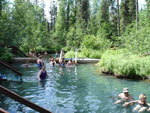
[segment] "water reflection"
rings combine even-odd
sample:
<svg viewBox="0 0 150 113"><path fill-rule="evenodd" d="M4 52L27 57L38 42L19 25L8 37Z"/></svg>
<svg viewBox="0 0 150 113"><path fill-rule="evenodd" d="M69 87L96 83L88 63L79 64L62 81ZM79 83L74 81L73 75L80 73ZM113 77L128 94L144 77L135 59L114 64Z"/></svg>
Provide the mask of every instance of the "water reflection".
<svg viewBox="0 0 150 113"><path fill-rule="evenodd" d="M77 70L77 66L75 64L75 75L78 75Z"/></svg>
<svg viewBox="0 0 150 113"><path fill-rule="evenodd" d="M61 67L60 65L59 69L59 73L60 75L64 75L64 68L66 67Z"/></svg>

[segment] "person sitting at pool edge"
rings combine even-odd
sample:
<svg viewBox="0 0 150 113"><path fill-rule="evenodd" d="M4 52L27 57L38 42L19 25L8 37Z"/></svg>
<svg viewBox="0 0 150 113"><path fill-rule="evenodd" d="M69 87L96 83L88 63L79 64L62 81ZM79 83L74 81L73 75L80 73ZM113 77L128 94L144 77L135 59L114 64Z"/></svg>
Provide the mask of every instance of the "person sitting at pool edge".
<svg viewBox="0 0 150 113"><path fill-rule="evenodd" d="M128 88L123 88L123 93L120 93L118 96L119 100L117 100L114 104L124 103L125 102L133 100L132 96L129 95Z"/></svg>
<svg viewBox="0 0 150 113"><path fill-rule="evenodd" d="M41 80L48 78L47 71L45 70L45 66L42 66L42 68L39 72L38 75L38 79Z"/></svg>
<svg viewBox="0 0 150 113"><path fill-rule="evenodd" d="M148 103L146 102L146 98L145 94L140 94L139 96L139 100L129 101L131 102L126 102L122 105L125 107L127 107L127 105L135 103L139 103L138 104L133 110L133 111L144 112L145 110L150 111L150 108L147 107L150 107L150 103Z"/></svg>

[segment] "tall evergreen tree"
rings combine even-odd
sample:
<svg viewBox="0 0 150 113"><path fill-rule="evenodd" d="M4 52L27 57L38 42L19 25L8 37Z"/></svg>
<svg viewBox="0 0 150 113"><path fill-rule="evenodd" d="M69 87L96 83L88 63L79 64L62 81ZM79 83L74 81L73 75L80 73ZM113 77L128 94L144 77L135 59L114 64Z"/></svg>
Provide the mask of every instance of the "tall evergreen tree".
<svg viewBox="0 0 150 113"><path fill-rule="evenodd" d="M110 20L111 28L109 29L112 29L111 34L114 36L118 35L117 34L117 23L120 23L118 22L117 21L117 17L118 17L117 13L116 0L110 0L110 4L109 2L110 6L110 9L109 7L110 11L109 10L110 14ZM120 34L119 32L118 34ZM119 26L119 25L118 24L118 26ZM119 27L118 28L119 30Z"/></svg>
<svg viewBox="0 0 150 113"><path fill-rule="evenodd" d="M147 12L147 16L150 20L150 14L149 16L150 12L150 0L146 0Z"/></svg>
<svg viewBox="0 0 150 113"><path fill-rule="evenodd" d="M0 0L0 15L1 17L2 9L2 0Z"/></svg>
<svg viewBox="0 0 150 113"><path fill-rule="evenodd" d="M118 30L117 28L118 32L118 36L120 36L120 9L119 0L117 0L117 26Z"/></svg>
<svg viewBox="0 0 150 113"><path fill-rule="evenodd" d="M133 22L134 20L135 22L136 16L136 0L122 0L121 5L121 24L122 32L124 32L127 25Z"/></svg>
<svg viewBox="0 0 150 113"><path fill-rule="evenodd" d="M136 31L138 28L138 0L136 0Z"/></svg>
<svg viewBox="0 0 150 113"><path fill-rule="evenodd" d="M90 6L90 17L88 25L88 33L91 34L96 35L97 33L97 29L98 29L96 16L97 16L98 11L100 3L100 0L93 0L93 1Z"/></svg>
<svg viewBox="0 0 150 113"><path fill-rule="evenodd" d="M55 42L56 40L56 44L57 42L58 44L60 47L60 48L66 45L65 39L66 37L66 17L65 13L66 15L65 8L65 0L62 0L59 5L58 17L57 15L55 30L56 30L55 33L56 34L54 38L56 38Z"/></svg>
<svg viewBox="0 0 150 113"><path fill-rule="evenodd" d="M128 24L130 20L129 19L129 15L130 17L129 12L129 0L123 0L125 1L122 0L121 5L121 31L124 32L126 27Z"/></svg>
<svg viewBox="0 0 150 113"><path fill-rule="evenodd" d="M135 21L136 17L136 0L130 0L129 3L129 12L130 18L129 16L130 20L129 18L130 22L128 23L133 23L131 22Z"/></svg>
<svg viewBox="0 0 150 113"><path fill-rule="evenodd" d="M56 22L57 12L57 2L55 0L51 0L50 5L50 13L49 11L50 16L49 20L47 22L47 26L49 33L51 29L52 31L54 29L55 31L55 27L54 27Z"/></svg>
<svg viewBox="0 0 150 113"><path fill-rule="evenodd" d="M110 31L109 27L110 29L109 15L109 0L102 0L100 6L97 16L97 21L98 29L97 36L98 34L101 39L101 37L106 38L111 38L110 35Z"/></svg>
<svg viewBox="0 0 150 113"><path fill-rule="evenodd" d="M87 27L90 15L89 9L90 11L89 6L90 8L89 4L89 0L82 0L81 5L82 6L81 9L82 13L82 17L85 23L85 27Z"/></svg>

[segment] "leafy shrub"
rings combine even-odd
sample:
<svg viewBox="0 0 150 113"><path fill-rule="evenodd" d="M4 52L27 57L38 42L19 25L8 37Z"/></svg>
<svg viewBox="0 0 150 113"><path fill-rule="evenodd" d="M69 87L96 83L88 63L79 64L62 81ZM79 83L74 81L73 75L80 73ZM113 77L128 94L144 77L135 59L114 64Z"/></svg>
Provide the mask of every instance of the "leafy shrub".
<svg viewBox="0 0 150 113"><path fill-rule="evenodd" d="M5 60L3 61L11 62L12 60L12 56L13 58L12 54L11 54L9 49L3 48L4 49L0 49L1 53L0 54L0 60Z"/></svg>
<svg viewBox="0 0 150 113"><path fill-rule="evenodd" d="M82 48L81 52L82 52L84 56L91 58L101 58L101 56L105 50L109 48L111 45L110 41L109 40L98 36L90 35L86 35L85 34L84 39L82 43Z"/></svg>
<svg viewBox="0 0 150 113"><path fill-rule="evenodd" d="M65 58L75 58L75 51L69 51L65 54ZM80 52L78 52L78 58L85 58L85 56Z"/></svg>
<svg viewBox="0 0 150 113"><path fill-rule="evenodd" d="M148 75L150 75L150 56L144 57L140 57L139 55L133 54L124 49L120 50L109 50L105 52L102 56L102 58L99 63L100 70L101 68L103 71L110 72L114 73L116 75L118 74L122 76L131 78L142 77L144 78L145 77Z"/></svg>

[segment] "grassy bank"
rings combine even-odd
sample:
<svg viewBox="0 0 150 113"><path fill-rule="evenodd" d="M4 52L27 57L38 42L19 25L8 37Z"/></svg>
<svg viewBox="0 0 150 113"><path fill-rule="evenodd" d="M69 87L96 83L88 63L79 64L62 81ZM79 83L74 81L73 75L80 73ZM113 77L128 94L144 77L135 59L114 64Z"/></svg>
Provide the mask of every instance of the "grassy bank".
<svg viewBox="0 0 150 113"><path fill-rule="evenodd" d="M150 76L150 56L141 56L134 54L127 52L129 51L123 50L107 50L102 56L100 61L99 64L100 69L104 72L107 72L112 74L116 76L128 78L143 78L143 79L147 77L148 76Z"/></svg>

